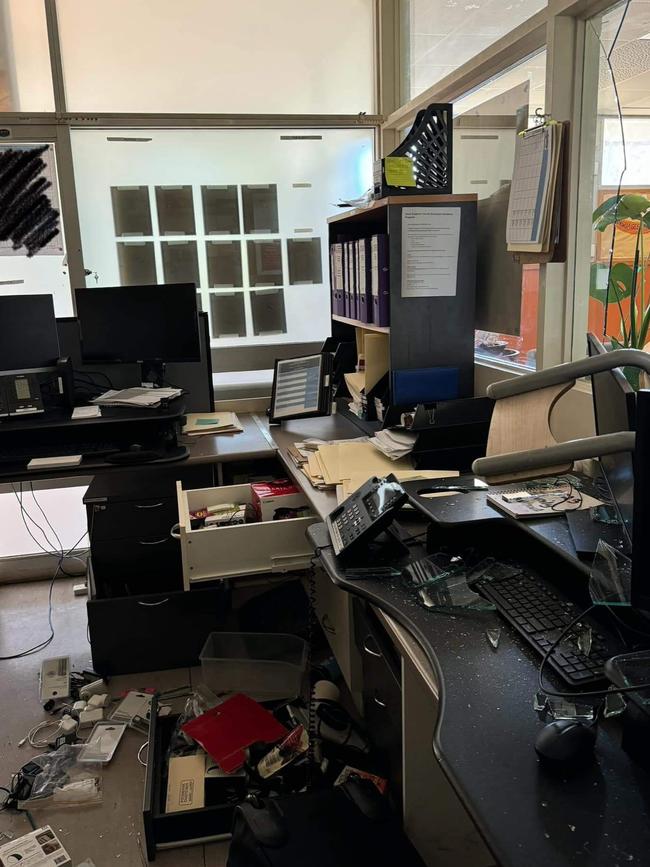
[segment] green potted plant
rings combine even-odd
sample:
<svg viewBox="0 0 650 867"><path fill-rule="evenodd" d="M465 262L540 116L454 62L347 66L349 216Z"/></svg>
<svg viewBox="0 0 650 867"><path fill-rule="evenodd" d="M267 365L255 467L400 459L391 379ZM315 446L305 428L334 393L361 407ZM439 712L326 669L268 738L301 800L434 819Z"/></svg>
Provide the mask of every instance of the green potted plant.
<svg viewBox="0 0 650 867"><path fill-rule="evenodd" d="M650 328L650 298L646 292L646 268L649 262L644 250L644 230L650 230L650 199L638 194L613 195L603 202L593 213L593 229L602 233L610 226L635 235L634 261L631 266L625 262L616 262L609 271L608 286L597 286L597 265L592 265L590 295L604 305L617 304L620 316L621 326L619 335L608 335L614 348L629 348L644 349L648 341L648 332ZM639 370L625 368L625 375L636 390L639 386ZM622 302L629 298L629 312L626 313Z"/></svg>

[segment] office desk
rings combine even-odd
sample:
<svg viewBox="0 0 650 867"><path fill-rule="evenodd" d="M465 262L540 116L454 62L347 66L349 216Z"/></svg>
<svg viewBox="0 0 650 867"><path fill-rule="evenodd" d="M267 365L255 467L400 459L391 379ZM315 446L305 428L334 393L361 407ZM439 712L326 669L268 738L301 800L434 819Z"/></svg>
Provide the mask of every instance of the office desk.
<svg viewBox="0 0 650 867"><path fill-rule="evenodd" d="M630 759L620 746L620 729L614 720L600 725L595 762L577 775L554 775L539 763L533 745L541 724L533 710L533 697L538 687L539 659L494 612L433 613L418 606L400 583L372 579L347 581L333 554L324 524L312 526L309 534L333 583L384 611L414 638L434 673L431 696L439 710L433 734L433 752L499 865L541 867L587 864L608 867L630 863L646 863L650 840L650 776ZM498 650L493 650L486 637L486 628L500 627L502 631ZM437 816L432 812L429 819L435 828Z"/></svg>
<svg viewBox="0 0 650 867"><path fill-rule="evenodd" d="M627 756L620 746L620 727L614 719L600 725L594 763L577 776L554 776L539 763L533 746L541 724L532 706L540 660L496 612L432 613L416 605L399 583L376 579L346 580L333 554L324 524L316 524L308 532L333 586L369 603L402 656L404 800L405 828L430 864L460 867L496 863L510 867L564 867L577 864L604 867L647 862L650 848L650 776ZM458 494L429 501L431 517L442 537L465 538L468 545L479 527L489 537L519 533L525 546L537 544L566 563L572 580L586 582L588 567L578 562L565 519L515 523L487 505L483 494ZM296 422L272 433L287 467L306 492L315 510L323 517L335 506L334 492L314 491L286 454L287 445L308 436L326 438L355 436L354 428L345 418ZM495 652L485 636L487 627L501 627L500 645ZM467 822L468 815L482 838L477 840ZM413 492L427 483L409 482L406 486ZM457 801L448 795L450 784Z"/></svg>
<svg viewBox="0 0 650 867"><path fill-rule="evenodd" d="M238 434L204 435L195 437L179 436L179 444L186 446L189 451L188 457L176 461L118 465L90 458L73 468L32 471L26 469L25 462L0 465L0 482L11 482L51 480L102 475L128 474L137 476L142 473L151 475L162 470L170 471L174 468L203 465L216 465L237 461L273 458L278 450L269 435L266 423L254 414L240 414L239 419L244 432Z"/></svg>

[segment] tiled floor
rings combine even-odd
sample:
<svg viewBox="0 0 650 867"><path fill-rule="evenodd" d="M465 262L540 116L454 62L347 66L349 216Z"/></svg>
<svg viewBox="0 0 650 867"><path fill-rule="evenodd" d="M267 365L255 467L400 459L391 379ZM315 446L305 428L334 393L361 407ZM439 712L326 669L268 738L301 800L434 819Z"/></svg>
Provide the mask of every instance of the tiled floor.
<svg viewBox="0 0 650 867"><path fill-rule="evenodd" d="M59 835L76 865L89 857L99 867L142 867L147 863L143 853L142 800L145 768L137 762L137 753L145 738L130 729L125 735L113 760L105 769L103 779L104 796L102 806L79 809L40 812L33 814L37 824L50 824ZM70 654L74 669L91 668L84 598L74 597L70 579L55 582L53 597L53 619L55 639L45 651L18 660L0 661L0 785L7 785L13 773L38 752L27 745L19 748L18 743L33 725L46 717L38 702L38 674L41 658ZM0 657L13 654L36 644L48 636L47 612L48 582L0 586ZM222 867L227 861L227 843L219 843L161 852L154 863L162 867ZM180 669L170 671L115 677L109 685L113 696L128 688L152 687L166 689L195 684L199 670ZM31 830L24 816L0 811L0 831L8 831L16 837Z"/></svg>

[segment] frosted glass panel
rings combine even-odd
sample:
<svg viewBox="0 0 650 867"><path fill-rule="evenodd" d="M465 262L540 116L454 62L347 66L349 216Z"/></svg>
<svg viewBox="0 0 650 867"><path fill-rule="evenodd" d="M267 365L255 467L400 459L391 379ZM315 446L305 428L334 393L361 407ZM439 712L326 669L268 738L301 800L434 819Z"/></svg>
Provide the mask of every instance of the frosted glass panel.
<svg viewBox="0 0 650 867"><path fill-rule="evenodd" d="M54 103L44 0L1 0L0 5L0 112L11 112L26 111L37 112L54 111Z"/></svg>
<svg viewBox="0 0 650 867"><path fill-rule="evenodd" d="M87 285L112 286L127 282L195 281L203 300L203 309L210 312L213 345L221 347L289 342L319 342L329 334L330 321L327 217L339 212L334 202L363 194L372 182L373 132L365 129L336 130L264 129L123 130L73 129L71 133L84 262L92 274ZM151 209L152 236L129 237L114 219L112 188L148 190ZM260 296L253 306L253 291L282 288L273 298ZM187 235L164 235L165 231L186 231ZM244 225L245 201L250 220ZM216 300L220 295L232 297L229 302ZM228 235L213 234L229 228ZM264 235L259 229L275 229Z"/></svg>
<svg viewBox="0 0 650 867"><path fill-rule="evenodd" d="M235 3L197 0L58 0L57 4L68 110L77 111L270 113L373 113L373 0L311 0L299 3L294 0L239 0Z"/></svg>

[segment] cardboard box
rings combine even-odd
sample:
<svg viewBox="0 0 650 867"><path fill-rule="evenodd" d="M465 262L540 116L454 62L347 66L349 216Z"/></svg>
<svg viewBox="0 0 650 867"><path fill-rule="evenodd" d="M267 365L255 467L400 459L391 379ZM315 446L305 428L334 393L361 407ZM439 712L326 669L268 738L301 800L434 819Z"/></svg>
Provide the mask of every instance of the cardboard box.
<svg viewBox="0 0 650 867"><path fill-rule="evenodd" d="M170 759L169 764L166 806L166 812L170 813L204 808L205 804L205 754L201 752L196 754L187 756L175 756Z"/></svg>
<svg viewBox="0 0 650 867"><path fill-rule="evenodd" d="M308 510L306 495L294 484L288 478L274 481L255 483L251 484L252 494L252 502L259 520L264 522L288 518L303 517L299 510Z"/></svg>
<svg viewBox="0 0 650 867"><path fill-rule="evenodd" d="M14 867L17 863L22 867L71 867L72 863L70 856L63 847L50 826L44 826L18 839L0 846L0 867Z"/></svg>

